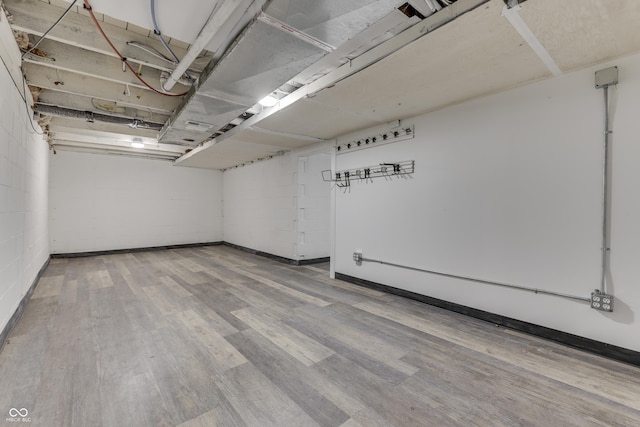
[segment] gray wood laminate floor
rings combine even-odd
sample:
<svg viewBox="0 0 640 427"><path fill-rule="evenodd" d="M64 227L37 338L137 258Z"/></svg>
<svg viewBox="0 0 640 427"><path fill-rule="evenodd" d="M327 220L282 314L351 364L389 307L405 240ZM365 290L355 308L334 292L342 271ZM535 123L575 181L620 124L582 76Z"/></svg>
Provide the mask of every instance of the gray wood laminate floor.
<svg viewBox="0 0 640 427"><path fill-rule="evenodd" d="M640 369L412 301L328 278L328 264L295 268L222 246L52 260L0 356L0 425L25 425L8 422L10 408L27 409L33 426L415 426L569 426L640 426Z"/></svg>

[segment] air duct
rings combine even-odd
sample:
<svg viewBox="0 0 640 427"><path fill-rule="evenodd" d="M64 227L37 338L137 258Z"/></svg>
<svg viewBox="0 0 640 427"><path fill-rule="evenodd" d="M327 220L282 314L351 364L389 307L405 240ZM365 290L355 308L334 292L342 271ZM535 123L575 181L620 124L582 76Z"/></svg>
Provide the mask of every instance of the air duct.
<svg viewBox="0 0 640 427"><path fill-rule="evenodd" d="M161 132L160 142L169 143L192 142L196 145L211 139L213 135L242 114L253 107L262 99L284 85L322 59L331 55L333 59L318 72L325 73L349 60L349 55L367 46L367 40L371 40L371 33L366 40L358 40L360 35L373 26L380 29L380 33L373 36L382 40L391 28L374 26L390 14L394 16L391 29L403 28L396 20L399 15L403 22L419 21L418 15L425 16L432 13L425 2L419 6L415 2L416 15L411 18L398 10L407 0L360 0L356 2L346 2L342 0L270 0L264 10L255 14L253 19L218 61L213 61L205 68L197 83ZM173 77L178 78L184 70L178 68ZM314 72L312 77L318 78L321 74ZM341 46L350 46L346 52ZM219 20L214 14L211 19Z"/></svg>
<svg viewBox="0 0 640 427"><path fill-rule="evenodd" d="M217 51L224 42L221 33L226 35L224 30L231 30L227 28L231 22L234 24L240 21L247 9L251 6L253 2L246 0L221 0L216 6L194 42L191 45L188 51L177 66L173 72L162 85L163 90L169 92L180 79L199 55L206 47L210 50ZM264 0L256 1L259 7L266 2ZM209 45L213 42L214 46Z"/></svg>

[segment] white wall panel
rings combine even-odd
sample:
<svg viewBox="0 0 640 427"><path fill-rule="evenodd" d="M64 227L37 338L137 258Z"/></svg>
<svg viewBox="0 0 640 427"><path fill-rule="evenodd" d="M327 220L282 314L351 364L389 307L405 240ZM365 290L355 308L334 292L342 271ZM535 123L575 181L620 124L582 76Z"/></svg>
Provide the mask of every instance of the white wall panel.
<svg viewBox="0 0 640 427"><path fill-rule="evenodd" d="M3 330L49 256L47 214L48 190L47 186L48 166L48 146L41 136L37 135L29 123L30 117L20 94L3 65L0 64L0 143L0 332ZM18 88L23 83L18 81Z"/></svg>
<svg viewBox="0 0 640 427"><path fill-rule="evenodd" d="M322 171L330 168L331 158L329 152L321 152L299 157L298 164L298 254L300 259L314 259L328 257L330 241L329 234L330 210L330 188L331 184L322 180Z"/></svg>
<svg viewBox="0 0 640 427"><path fill-rule="evenodd" d="M222 240L222 173L218 171L177 167L166 161L151 160L62 151L51 156L50 191L50 211L51 253L69 253L138 248L178 244L213 242Z"/></svg>
<svg viewBox="0 0 640 427"><path fill-rule="evenodd" d="M339 272L635 350L640 350L640 286L636 285L639 276L640 206L637 187L640 177L639 123L636 116L640 106L640 56L636 56L474 101L405 121L415 124L416 139L338 155L337 171L388 162L415 160L416 170L410 179L379 179L366 183L353 181L350 190L336 192L336 253L334 268ZM566 293L588 298L591 291L599 287L601 244L601 203L604 111L603 92L594 88L594 71L610 65L620 66L620 84L612 89L613 161L613 190L611 280L608 288L616 297L616 312L604 314L590 309L587 303L496 287L366 262L356 267L351 253L360 248L364 256L419 268Z"/></svg>
<svg viewBox="0 0 640 427"><path fill-rule="evenodd" d="M281 156L241 167L227 170L224 174L224 240L230 243L294 260L321 258L329 256L329 206L330 184L322 181L321 170L330 168L329 144L322 144L310 149L293 151Z"/></svg>

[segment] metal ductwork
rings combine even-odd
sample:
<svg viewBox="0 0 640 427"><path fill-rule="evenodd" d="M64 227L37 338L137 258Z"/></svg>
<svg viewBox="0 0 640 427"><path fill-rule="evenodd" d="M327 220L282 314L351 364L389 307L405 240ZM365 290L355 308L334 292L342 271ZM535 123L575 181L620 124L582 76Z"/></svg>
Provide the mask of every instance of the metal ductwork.
<svg viewBox="0 0 640 427"><path fill-rule="evenodd" d="M162 124L150 122L143 120L126 118L91 112L92 111L82 111L55 106L37 104L36 108L36 112L45 115L82 119L91 122L96 121L115 124L125 125L134 128L155 130L159 130L162 128Z"/></svg>
<svg viewBox="0 0 640 427"><path fill-rule="evenodd" d="M159 142L173 144L186 142L195 146L230 128L230 123L241 116L266 96L294 80L294 88L307 84L354 58L454 1L430 0L356 0L352 1L336 0L272 0L256 15L221 57L208 65L177 111L165 125L160 134Z"/></svg>

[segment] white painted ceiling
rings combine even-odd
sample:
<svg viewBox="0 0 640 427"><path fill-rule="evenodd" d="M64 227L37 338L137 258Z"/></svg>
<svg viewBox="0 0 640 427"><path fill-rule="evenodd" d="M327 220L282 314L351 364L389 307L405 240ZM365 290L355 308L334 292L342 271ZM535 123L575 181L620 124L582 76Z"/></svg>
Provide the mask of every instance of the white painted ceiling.
<svg viewBox="0 0 640 427"><path fill-rule="evenodd" d="M504 0L491 0L483 5L388 55L357 73L311 94L261 120L239 125L232 131L202 145L177 160L177 165L222 169L363 129L442 108L446 106L554 76L552 70L540 57L541 46L563 74L611 59L640 51L640 0L528 0L512 12L530 32L530 37L523 37L504 15ZM104 74L113 76L97 85L93 83L100 73L89 70L83 61L68 61L68 70L26 63L27 77L34 86L45 87L40 101L82 110L90 109L92 98L117 101L119 105L131 105L138 109L138 116L168 118L179 104L179 100L156 99L153 94L131 87L140 99L122 93L118 60L114 58L109 64L115 70L107 72L107 66L103 64ZM153 139L155 131L113 126L68 118L55 117L51 122L53 144L61 147L66 144L84 150L108 148L112 153L131 152L127 145L132 136L149 139L148 152L157 152L174 159L186 151L184 147L159 144ZM182 55L194 40L217 2L203 0L156 0L157 17L163 34L172 38L171 43ZM94 11L103 14L106 30L127 29L121 37L145 36L147 43L160 47L152 34L148 0L92 0ZM5 0L8 10L19 9L18 4L43 3L61 13L67 4L62 0ZM54 51L59 65L65 55L78 56L79 51L61 46L53 31L53 40L43 43L43 50ZM21 27L43 28L44 23L16 19ZM87 86L95 87L96 92L77 96L76 92ZM75 17L64 18L72 25L87 12L79 10ZM52 83L61 80L66 83L61 87ZM540 46L532 49L532 39ZM38 14L36 7L27 13Z"/></svg>

